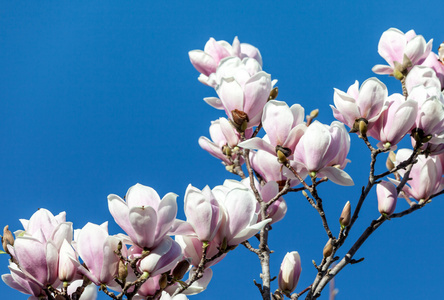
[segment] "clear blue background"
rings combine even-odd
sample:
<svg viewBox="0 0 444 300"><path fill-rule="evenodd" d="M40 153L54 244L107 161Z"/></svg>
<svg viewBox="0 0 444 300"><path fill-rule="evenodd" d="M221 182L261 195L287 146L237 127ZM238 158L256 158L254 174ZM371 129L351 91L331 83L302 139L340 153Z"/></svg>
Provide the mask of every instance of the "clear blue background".
<svg viewBox="0 0 444 300"><path fill-rule="evenodd" d="M123 196L129 187L138 182L155 188L161 196L169 192L177 192L182 220L183 196L188 183L200 188L222 184L225 178L232 178L218 161L202 150L196 142L201 135L208 136L209 122L224 115L203 103L202 98L215 95L214 91L196 81L198 74L189 62L188 51L203 48L209 37L232 42L234 36L259 48L264 59L264 70L279 80L279 100L302 104L308 112L319 107L321 122L330 123L333 119L329 105L333 103L333 86L345 91L357 78L360 82L375 75L370 71L374 65L384 63L377 53L377 45L382 32L393 26L405 32L412 28L427 39L434 38L434 52L444 39L442 16L442 2L438 1L360 1L26 1L2 2L0 8L0 179L1 226L8 224L12 230L20 229L19 217L27 219L39 208L46 208L56 214L64 210L75 228L81 228L89 221L96 223L109 221L111 233L121 232L108 212L106 198L111 192ZM336 277L337 299L438 299L442 297L443 199L435 199L430 206L412 215L385 223L361 248L356 257L365 257L364 262L346 268ZM300 194L286 196L289 208L287 218L273 226L270 239L273 275L277 275L281 261L287 251L298 250L301 256L303 269L297 290L299 292L311 284L316 273L311 260L320 261L326 237L318 215ZM252 280L259 280L260 266L256 257L241 246L213 268L214 276L207 291L189 299L259 299L260 295ZM329 221L337 236L339 215L345 202L350 200L354 208L368 172L368 152L357 138L352 136L351 162L346 169L355 180L356 186L345 188L327 182L321 189ZM374 192L366 203L349 240L339 254L343 254L378 214ZM1 283L0 290L3 299L27 299L27 297ZM381 77L391 93L400 92L399 84L393 78ZM0 272L7 273L7 255L2 257ZM400 200L397 211L407 208L406 203ZM327 288L321 299L328 299Z"/></svg>

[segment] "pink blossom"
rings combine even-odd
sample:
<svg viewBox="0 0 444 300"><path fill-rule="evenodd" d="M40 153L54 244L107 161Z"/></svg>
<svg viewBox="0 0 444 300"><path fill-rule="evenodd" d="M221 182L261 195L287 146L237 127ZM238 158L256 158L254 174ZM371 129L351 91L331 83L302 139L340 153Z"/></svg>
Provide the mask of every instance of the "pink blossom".
<svg viewBox="0 0 444 300"><path fill-rule="evenodd" d="M372 127L368 130L367 135L372 137L380 141L377 146L381 148L394 146L407 134L412 130L418 110L418 106L416 101L410 99L406 101L403 95L399 94L392 94L387 100L387 104L388 108L382 113Z"/></svg>
<svg viewBox="0 0 444 300"><path fill-rule="evenodd" d="M210 188L207 185L202 191L190 185L187 188L185 195L184 204L185 215L187 216L187 222L191 224L195 231L198 238L202 241L211 241L216 234L221 222L222 216L222 211L219 206L218 202L214 197Z"/></svg>
<svg viewBox="0 0 444 300"><path fill-rule="evenodd" d="M169 236L165 236L162 240L156 247L149 251L149 254L140 261L138 267L142 272L148 272L152 276L163 273L172 269L183 257L182 251L180 245ZM131 258L133 258L141 255L144 250L136 246L130 247Z"/></svg>
<svg viewBox="0 0 444 300"><path fill-rule="evenodd" d="M24 272L14 263L10 261L9 266L10 274L2 274L2 280L10 287L17 290L22 293L37 297L42 297L46 296L46 295L41 285L32 280L30 280L28 276L24 274Z"/></svg>
<svg viewBox="0 0 444 300"><path fill-rule="evenodd" d="M287 295L294 291L298 283L300 275L302 270L300 257L297 251L288 252L285 256L282 262L279 273L278 280L279 289Z"/></svg>
<svg viewBox="0 0 444 300"><path fill-rule="evenodd" d="M399 30L394 28L390 28L382 34L378 46L378 52L387 62L390 66L380 65L374 66L372 70L377 74L387 74L395 76L399 80L408 73L413 66L422 64L429 54L432 47L432 39L427 44L422 35L418 35L412 30L404 34Z"/></svg>
<svg viewBox="0 0 444 300"><path fill-rule="evenodd" d="M80 263L77 261L73 261L73 258L76 258L77 256L73 248L70 243L66 240L64 240L59 252L58 272L58 276L59 280L66 282L70 282L79 277L78 275L77 268Z"/></svg>
<svg viewBox="0 0 444 300"><path fill-rule="evenodd" d="M368 128L370 128L382 112L386 109L384 106L388 93L386 86L376 78L370 78L363 82L359 90L359 82L357 81L349 87L346 93L335 88L334 95L334 103L336 107L330 105L333 111L333 114L336 119L345 124L352 129L353 133L357 131L357 126L356 121L360 119L365 119L368 123Z"/></svg>
<svg viewBox="0 0 444 300"><path fill-rule="evenodd" d="M418 85L421 85L425 87L434 87L440 90L441 88L441 83L433 69L429 67L421 65L422 66L414 66L409 73L406 78L406 89L409 94L413 88Z"/></svg>
<svg viewBox="0 0 444 300"><path fill-rule="evenodd" d="M442 90L444 87L444 67L443 58L442 60L443 53L441 53L441 60L440 58L436 53L432 52L431 51L429 55L426 59L421 65L426 66L432 68L436 74L437 77L440 83L440 86ZM440 46L441 52L444 52L441 47Z"/></svg>
<svg viewBox="0 0 444 300"><path fill-rule="evenodd" d="M196 267L198 266L202 258L202 250L204 246L202 241L196 237L192 236L180 235L176 235L175 238L176 242L180 245L184 254L184 257L191 259L191 264ZM217 240L213 240L209 242L206 248L206 253L207 258L211 258L217 254L222 243L222 241ZM222 260L226 255L225 253L216 259L212 260L206 264L206 268L216 264Z"/></svg>
<svg viewBox="0 0 444 300"><path fill-rule="evenodd" d="M108 204L110 212L116 222L128 235L131 238L132 242L142 248L152 248L158 245L171 228L175 220L177 212L176 194L169 193L161 200L156 191L150 187L139 184L137 184L128 190L125 201L118 196L113 194L108 196Z"/></svg>
<svg viewBox="0 0 444 300"><path fill-rule="evenodd" d="M119 258L115 253L120 240L113 236L109 236L107 226L107 221L105 223L99 226L99 225L88 223L76 234L76 249L87 268L86 268L81 265L78 266L79 271L97 285L112 283L117 273Z"/></svg>
<svg viewBox="0 0 444 300"><path fill-rule="evenodd" d="M409 175L412 179L408 181L406 186L404 186L403 191L410 197L418 201L423 200L427 200L434 194L440 191L444 188L444 182L442 164L443 166L440 156L430 156L426 157L422 155L418 157L418 162L413 166ZM400 149L396 155L396 165L408 159L412 153L412 149ZM403 177L406 171L402 169L397 172Z"/></svg>
<svg viewBox="0 0 444 300"><path fill-rule="evenodd" d="M285 149L287 158L291 160L296 145L307 128L304 122L304 110L302 106L298 104L294 104L291 108L284 102L275 100L271 100L265 105L262 117L262 124L265 131L266 135L263 139L256 137L245 141L239 144L240 147L251 149L258 149L266 151L276 156L277 149Z"/></svg>
<svg viewBox="0 0 444 300"><path fill-rule="evenodd" d="M225 41L217 41L212 37L206 44L203 51L201 50L194 50L189 52L189 57L192 64L201 74L198 80L205 84L210 85L208 81L211 74L216 72L216 70L220 62L224 58L234 56L242 59L248 57L252 58L257 61L260 66L262 66L262 59L259 50L255 47L249 44L244 43L240 43L237 37L235 37L232 45Z"/></svg>
<svg viewBox="0 0 444 300"><path fill-rule="evenodd" d="M350 147L350 138L343 124L337 121L332 122L331 126L325 125L315 120L308 128L296 147L294 157L295 161L302 164L310 173L312 177L327 177L335 183L348 186L354 184L350 176L342 170L346 165L348 161L346 158Z"/></svg>
<svg viewBox="0 0 444 300"><path fill-rule="evenodd" d="M241 159L241 163L244 161L238 155L235 150L235 148L240 141L240 135L237 131L230 123L226 118L222 118L211 122L210 130L210 134L211 140L205 137L199 137L199 145L213 156L222 160L225 165L232 165L234 160L238 158ZM245 132L245 135L248 139L252 134L252 130L250 129Z"/></svg>
<svg viewBox="0 0 444 300"><path fill-rule="evenodd" d="M397 198L398 194L395 186L391 183L387 181L381 181L377 186L376 190L377 194L378 204L378 209L381 214L390 215L393 213L396 207Z"/></svg>

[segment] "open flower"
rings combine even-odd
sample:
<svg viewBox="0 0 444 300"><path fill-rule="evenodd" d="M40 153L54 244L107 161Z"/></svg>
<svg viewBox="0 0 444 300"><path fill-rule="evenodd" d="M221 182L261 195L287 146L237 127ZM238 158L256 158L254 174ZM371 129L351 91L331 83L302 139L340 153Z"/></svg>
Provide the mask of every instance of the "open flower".
<svg viewBox="0 0 444 300"><path fill-rule="evenodd" d="M158 245L163 238L171 228L175 220L177 212L176 194L169 193L161 200L156 191L150 187L139 184L137 184L128 190L125 201L118 196L113 194L108 196L108 204L110 212L116 222L128 235L131 238L132 242L142 248L152 248Z"/></svg>
<svg viewBox="0 0 444 300"><path fill-rule="evenodd" d="M377 74L385 74L392 75L398 79L402 79L410 70L413 66L422 64L430 53L432 46L432 39L427 44L423 36L417 35L412 29L405 34L399 30L394 28L390 28L382 34L378 46L378 52L387 62L390 66L380 65L374 66L372 70Z"/></svg>

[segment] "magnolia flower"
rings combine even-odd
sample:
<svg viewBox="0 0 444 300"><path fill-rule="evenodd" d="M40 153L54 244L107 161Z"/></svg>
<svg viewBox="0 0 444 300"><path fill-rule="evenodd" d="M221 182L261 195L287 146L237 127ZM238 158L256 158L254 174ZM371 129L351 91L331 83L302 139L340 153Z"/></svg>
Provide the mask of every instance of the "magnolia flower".
<svg viewBox="0 0 444 300"><path fill-rule="evenodd" d="M429 142L433 144L439 144L444 142L444 137L442 136L444 133L444 97L440 90L433 86L429 87L424 87L422 84L414 87L408 95L408 99L412 99L418 103L418 113L415 122L416 130L422 142Z"/></svg>
<svg viewBox="0 0 444 300"><path fill-rule="evenodd" d="M442 165L443 166L440 156L430 156L426 157L422 155L417 158L418 162L414 164L409 175L411 180L407 181L407 185L404 186L403 191L410 197L418 201L423 200L427 200L434 194L440 191L444 188L444 182ZM401 149L397 152L395 166L411 157L412 149ZM397 172L404 178L405 170L401 169ZM392 181L397 183L397 181L391 180Z"/></svg>
<svg viewBox="0 0 444 300"><path fill-rule="evenodd" d="M294 291L298 283L299 278L302 270L300 257L297 251L288 252L285 256L282 262L279 273L278 280L279 289L285 294L288 295Z"/></svg>
<svg viewBox="0 0 444 300"><path fill-rule="evenodd" d="M117 273L119 258L115 253L120 240L113 236L109 236L107 226L107 221L100 226L92 223L88 223L80 230L76 232L75 240L76 242L76 249L81 258L86 266L80 265L78 267L79 272L80 272L91 280L94 284L98 285L112 283Z"/></svg>
<svg viewBox="0 0 444 300"><path fill-rule="evenodd" d="M439 57L436 53L432 52L431 51L429 55L426 59L422 64L422 66L429 67L433 69L440 83L440 85L441 91L444 87L444 65L443 60L439 58ZM440 48L442 52L442 47L440 47Z"/></svg>
<svg viewBox="0 0 444 300"><path fill-rule="evenodd" d="M224 217L217 235L217 240L221 242L225 240L228 246L235 246L250 238L272 221L268 219L257 222L258 218L258 214L256 212L256 207L257 201L253 192L246 188L229 188L222 186L217 186L212 190L215 197L218 201L224 212Z"/></svg>
<svg viewBox="0 0 444 300"><path fill-rule="evenodd" d="M176 235L175 238L176 242L180 245L184 254L184 257L191 259L191 264L197 268L202 258L202 250L205 244L198 238L194 236L180 235ZM220 246L222 245L222 241L212 239L214 240L210 241L206 247L206 257L211 258L215 256L219 251ZM210 261L206 264L206 268L216 264L222 260L226 255L226 253L219 257Z"/></svg>
<svg viewBox="0 0 444 300"><path fill-rule="evenodd" d="M177 195L173 193L169 193L161 200L156 191L150 187L139 184L137 184L128 190L125 201L118 196L113 194L108 196L108 204L110 212L116 222L128 235L131 238L132 242L141 248L152 248L156 246L161 242L163 238L171 228L175 220L177 212L177 205L176 201Z"/></svg>
<svg viewBox="0 0 444 300"><path fill-rule="evenodd" d="M350 147L350 138L342 123L335 121L330 126L322 124L316 120L308 128L296 147L294 157L295 161L301 163L310 173L312 177L327 177L335 183L348 186L354 184L350 176L342 170L348 162L346 158Z"/></svg>
<svg viewBox="0 0 444 300"><path fill-rule="evenodd" d="M276 156L278 150L285 152L284 155L290 159L298 142L307 128L304 122L304 110L302 106L298 104L294 104L291 108L284 102L275 100L271 100L265 105L262 116L262 124L267 136L262 139L257 137L240 142L239 146L245 148L263 150L268 152Z"/></svg>
<svg viewBox="0 0 444 300"><path fill-rule="evenodd" d="M224 109L228 117L240 132L259 124L263 108L268 100L272 85L271 76L263 71L255 60L247 58L241 61L238 57L230 57L221 61L220 65L214 77L216 91L220 99L216 98L208 98L204 99L210 105L218 109Z"/></svg>
<svg viewBox="0 0 444 300"><path fill-rule="evenodd" d="M381 181L377 186L376 190L378 202L378 209L381 214L390 216L394 211L396 207L397 198L398 194L395 186L391 183L387 181Z"/></svg>
<svg viewBox="0 0 444 300"><path fill-rule="evenodd" d="M210 85L208 81L211 74L215 73L220 61L224 58L232 56L238 57L242 59L246 57L252 58L258 62L258 64L262 66L262 59L259 50L255 47L249 44L244 43L240 43L237 37L235 37L232 45L223 40L217 41L212 37L206 44L203 51L201 50L194 50L189 52L189 57L192 64L201 74L198 80L207 85Z"/></svg>
<svg viewBox="0 0 444 300"><path fill-rule="evenodd" d="M379 148L390 147L395 145L407 134L412 130L418 110L417 102L411 99L406 101L403 95L399 94L392 94L387 100L387 104L388 108L382 113L372 127L368 130L367 135L379 140L378 146Z"/></svg>
<svg viewBox="0 0 444 300"><path fill-rule="evenodd" d="M185 195L184 203L185 207L184 208L188 223L190 223L196 233L197 237L202 241L211 241L215 236L220 226L223 213L219 206L218 202L214 197L210 188L207 186L201 191L190 184L187 188Z"/></svg>
<svg viewBox="0 0 444 300"><path fill-rule="evenodd" d="M384 32L381 37L378 46L378 52L387 62L390 66L380 65L374 66L372 70L377 74L388 74L393 76L398 79L402 79L413 66L422 64L429 54L432 47L432 39L427 44L422 35L418 35L412 30L411 30L404 34L399 29L391 28Z"/></svg>
<svg viewBox="0 0 444 300"><path fill-rule="evenodd" d="M170 270L181 260L183 256L182 251L180 245L176 242L169 236L165 236L159 244L149 252L149 254L140 261L138 267L142 272L148 272L150 276L154 276L165 272ZM129 250L131 254L130 257L136 257L141 255L144 250L136 246L132 246Z"/></svg>
<svg viewBox="0 0 444 300"><path fill-rule="evenodd" d="M368 122L368 128L370 128L385 108L384 106L388 93L386 86L376 78L370 78L363 82L359 89L359 82L357 81L352 85L349 88L346 93L335 88L334 95L334 103L336 107L330 105L333 111L333 114L336 119L345 124L352 129L352 132L357 132L357 120L364 119Z"/></svg>
<svg viewBox="0 0 444 300"><path fill-rule="evenodd" d="M240 141L240 135L237 131L230 123L226 118L220 118L217 120L211 122L210 130L210 134L211 140L205 137L199 137L199 145L213 156L222 160L225 165L232 165L234 160L239 157L238 156L234 149ZM252 130L250 129L245 132L246 139L252 135ZM243 161L241 159L241 164Z"/></svg>
<svg viewBox="0 0 444 300"><path fill-rule="evenodd" d="M9 268L11 274L3 274L2 279L8 286L21 292L25 294L31 295L30 299L39 299L37 298L32 298L32 296L37 297L45 297L46 295L43 289L40 284L32 280L30 280L28 276L24 274L24 272L14 263L10 261Z"/></svg>
<svg viewBox="0 0 444 300"><path fill-rule="evenodd" d="M406 78L406 83L405 81L406 89L409 94L413 88L418 85L421 85L425 87L432 87L436 88L440 90L441 88L441 83L437 76L435 72L432 68L424 66L414 66L409 73Z"/></svg>

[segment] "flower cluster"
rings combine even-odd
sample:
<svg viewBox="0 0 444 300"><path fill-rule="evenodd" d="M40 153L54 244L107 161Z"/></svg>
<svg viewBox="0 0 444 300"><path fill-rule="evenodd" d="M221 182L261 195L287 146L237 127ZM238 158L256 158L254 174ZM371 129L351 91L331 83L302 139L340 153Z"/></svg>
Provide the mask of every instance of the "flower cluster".
<svg viewBox="0 0 444 300"><path fill-rule="evenodd" d="M139 184L132 186L124 197L112 194L108 196L109 211L124 233L109 235L107 223L99 225L90 223L75 231L72 223L66 221L65 212L55 216L47 210L40 209L28 220L21 220L24 229L15 232L15 239L6 225L2 239L3 249L10 255L9 272L1 277L7 285L35 299L97 299L97 286L113 299L123 299L182 300L207 288L212 276L211 268L240 244L257 254L263 264L268 264L270 251L267 245L267 236L272 224L284 218L287 212L287 204L283 197L287 193L300 191L320 214L329 239L324 249L317 280L311 285L309 294L317 298L328 280L326 270L332 265L335 251L342 246L371 188L375 185L379 212L377 222L383 222L395 213L398 197L404 197L413 209L423 206L444 189L444 49L432 53L432 42L410 31L405 34L393 28L383 33L379 45L379 52L389 66L376 65L372 70L378 74L389 74L402 82L402 93L389 94L386 85L376 78L369 78L360 85L357 81L345 92L335 88L332 109L336 121L326 124L316 121L317 109L305 117L305 109L299 104L290 105L277 99L278 90L270 75L263 70L262 58L258 49L235 38L232 44L211 38L202 50L190 51L189 56L192 64L200 72L199 81L214 89L218 97L204 98L206 103L225 112L225 116L211 122L210 138L200 137L199 145L223 163L228 171L239 176L241 181L229 180L211 189L208 185L201 190L190 184L185 191L184 200L185 221L177 219L177 195L169 192L162 199L153 188ZM316 186L326 181L345 186L354 185L353 178L345 171L351 141L349 133L357 133L371 151L372 167L367 188L363 189L355 214L351 217L351 203L347 202L339 219L340 231L337 240L329 228ZM291 298L301 275L301 260L298 252L293 251L284 256L279 273L275 299ZM411 148L391 152L387 162L388 172L376 176L374 169L377 155L394 150L405 136L410 136ZM256 250L247 240L257 235L260 247ZM369 136L378 142L372 147ZM396 177L382 180L388 174ZM270 289L261 286L261 292ZM269 273L260 276L271 278ZM188 280L182 280L187 272Z"/></svg>

